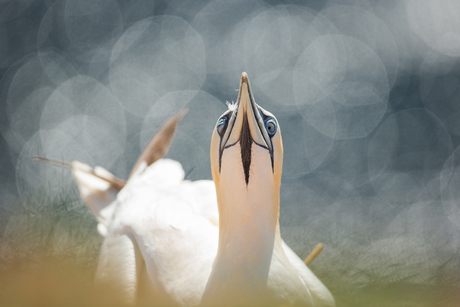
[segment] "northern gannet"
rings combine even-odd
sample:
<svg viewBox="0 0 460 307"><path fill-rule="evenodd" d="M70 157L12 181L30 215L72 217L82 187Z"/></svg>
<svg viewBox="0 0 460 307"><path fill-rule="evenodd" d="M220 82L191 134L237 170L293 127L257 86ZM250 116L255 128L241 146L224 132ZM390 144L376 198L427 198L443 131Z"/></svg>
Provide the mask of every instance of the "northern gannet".
<svg viewBox="0 0 460 307"><path fill-rule="evenodd" d="M336 305L329 291L304 263L281 239L279 228L279 199L283 152L280 128L276 118L255 103L247 75L242 73L237 102L218 119L211 141L211 163L213 179L191 182L184 179L184 172L179 162L161 158L166 151L177 123L184 114L176 115L157 133L141 155L126 183L99 166L94 169L77 161L66 165L72 170L82 197L98 220L98 230L105 237L95 278L99 281L109 281L116 286L122 299L127 303L146 302L167 306L300 306L331 307Z"/></svg>
<svg viewBox="0 0 460 307"><path fill-rule="evenodd" d="M202 298L202 306L314 306L310 291L289 259L283 247L279 225L279 202L283 154L281 132L277 119L269 112L263 109L255 103L247 74L243 73L241 79L238 98L235 106L233 106L219 118L211 139L211 168L216 190L219 213L219 236L218 251L209 280Z"/></svg>

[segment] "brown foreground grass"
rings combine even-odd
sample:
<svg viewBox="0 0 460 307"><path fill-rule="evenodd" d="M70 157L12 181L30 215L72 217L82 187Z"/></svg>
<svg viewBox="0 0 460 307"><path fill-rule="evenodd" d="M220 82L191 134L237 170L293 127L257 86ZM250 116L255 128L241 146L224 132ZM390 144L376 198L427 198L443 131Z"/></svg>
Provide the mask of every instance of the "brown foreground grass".
<svg viewBox="0 0 460 307"><path fill-rule="evenodd" d="M30 200L35 203L26 207L16 203L0 238L0 306L19 306L23 307L42 306L124 306L109 286L95 288L93 282L94 273L96 268L101 239L96 230L96 223L76 194L68 198L43 201ZM356 256L347 251L342 251L340 258L326 264L321 255L310 267L333 293L338 307L453 307L460 307L460 267L459 256L448 263L441 264L438 272L430 281L414 283L410 278L396 280L381 277L378 262L371 272L362 272L355 278L350 268L354 266L353 262ZM365 274L366 280L361 279Z"/></svg>
<svg viewBox="0 0 460 307"><path fill-rule="evenodd" d="M92 282L94 271L84 266L75 265L71 260L65 261L45 257L37 263L24 263L1 273L0 280L0 306L20 306L24 307L47 306L126 306L117 298L117 294L110 290L109 286L95 288ZM341 284L339 279L337 283L326 284L334 295L338 307L342 306L357 307L379 306L412 307L460 307L460 290L459 286L437 285L423 285L400 282L392 283L375 282L364 284Z"/></svg>

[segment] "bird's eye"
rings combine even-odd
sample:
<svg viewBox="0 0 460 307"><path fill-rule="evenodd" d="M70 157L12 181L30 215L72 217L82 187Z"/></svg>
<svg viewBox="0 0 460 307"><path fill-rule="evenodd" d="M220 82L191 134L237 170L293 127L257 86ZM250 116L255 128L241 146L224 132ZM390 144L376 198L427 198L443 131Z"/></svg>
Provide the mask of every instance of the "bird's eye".
<svg viewBox="0 0 460 307"><path fill-rule="evenodd" d="M217 123L217 127L216 128L218 133L222 138L224 134L227 126L227 117L221 117Z"/></svg>
<svg viewBox="0 0 460 307"><path fill-rule="evenodd" d="M268 133L270 136L271 137L276 133L277 129L277 125L275 120L273 119L268 119L265 123L266 129Z"/></svg>

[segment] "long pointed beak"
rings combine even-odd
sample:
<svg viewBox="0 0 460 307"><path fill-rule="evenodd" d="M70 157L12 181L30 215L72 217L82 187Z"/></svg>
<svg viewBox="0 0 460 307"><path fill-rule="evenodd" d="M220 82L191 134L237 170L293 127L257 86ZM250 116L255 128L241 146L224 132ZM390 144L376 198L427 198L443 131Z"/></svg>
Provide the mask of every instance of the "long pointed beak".
<svg viewBox="0 0 460 307"><path fill-rule="evenodd" d="M244 71L241 78L237 103L237 110L232 114L227 131L221 144L221 150L225 149L225 147L230 146L240 141L253 142L262 147L272 150L272 146L259 111L259 109L253 97L249 81L247 74Z"/></svg>

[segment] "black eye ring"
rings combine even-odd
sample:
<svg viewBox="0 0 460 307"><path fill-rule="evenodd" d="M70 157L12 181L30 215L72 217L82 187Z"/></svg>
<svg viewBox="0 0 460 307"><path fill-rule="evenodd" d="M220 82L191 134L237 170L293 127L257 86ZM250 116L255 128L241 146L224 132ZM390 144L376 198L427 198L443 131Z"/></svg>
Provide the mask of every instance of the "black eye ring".
<svg viewBox="0 0 460 307"><path fill-rule="evenodd" d="M266 130L270 137L274 136L277 131L277 126L276 121L272 118L270 119L268 119L265 123Z"/></svg>
<svg viewBox="0 0 460 307"><path fill-rule="evenodd" d="M218 120L216 129L218 133L222 138L224 134L227 126L227 117L223 117Z"/></svg>

